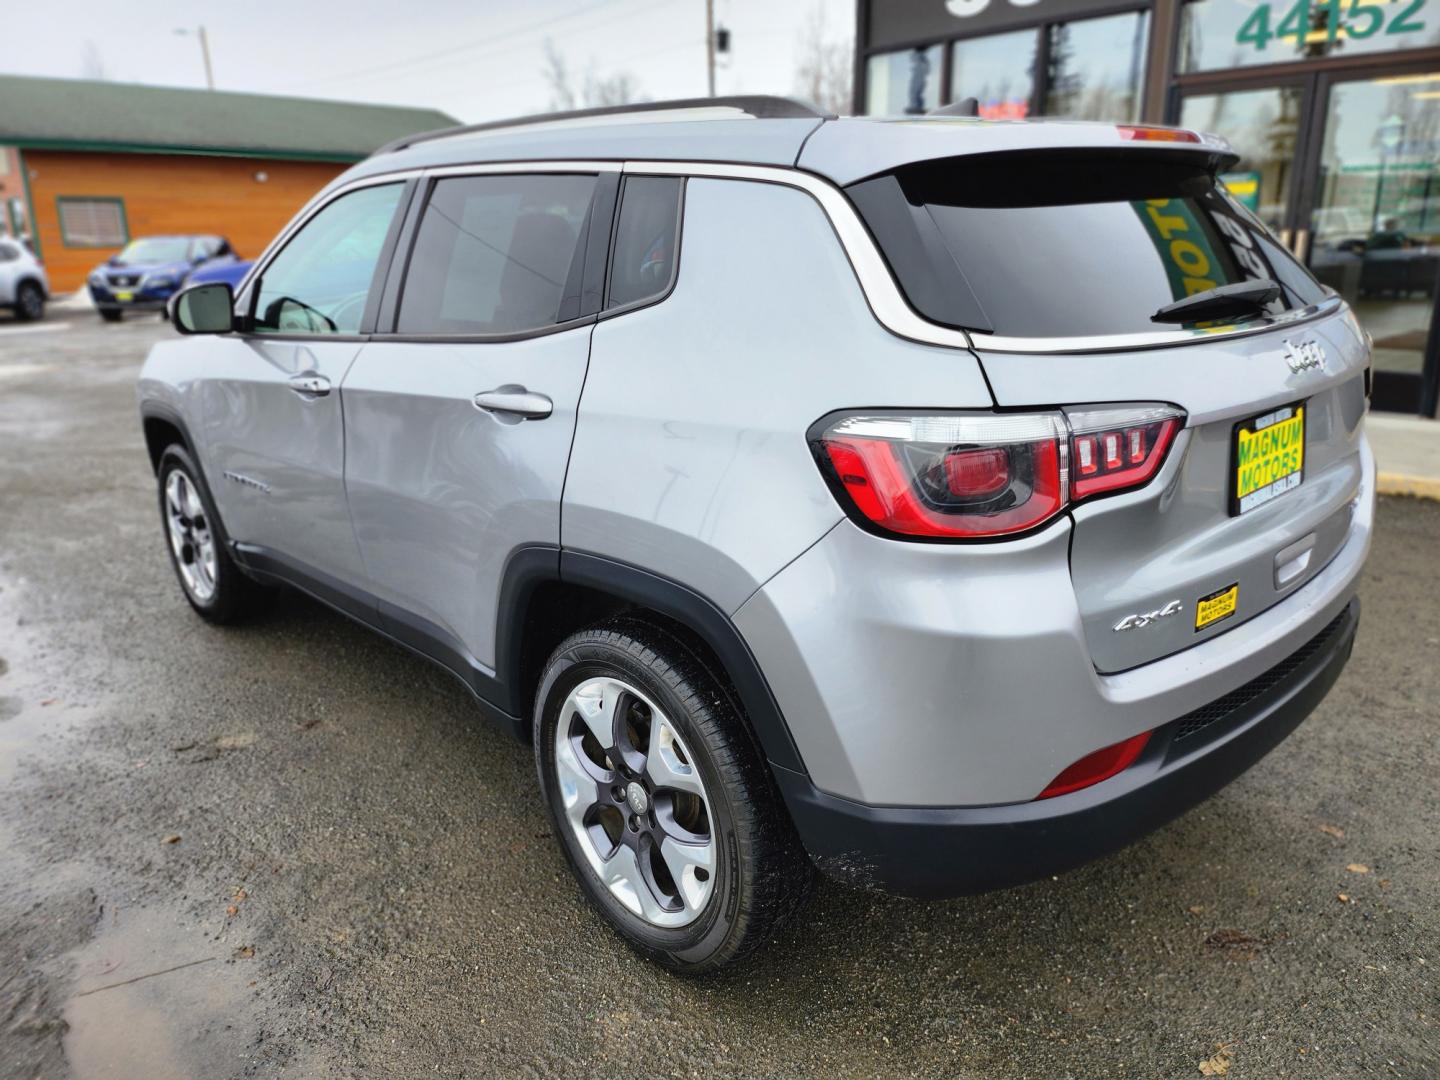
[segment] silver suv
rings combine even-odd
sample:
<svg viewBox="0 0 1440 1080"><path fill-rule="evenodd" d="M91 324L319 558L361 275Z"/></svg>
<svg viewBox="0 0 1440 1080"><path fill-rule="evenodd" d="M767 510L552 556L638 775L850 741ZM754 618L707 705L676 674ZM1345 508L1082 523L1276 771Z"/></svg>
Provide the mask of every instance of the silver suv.
<svg viewBox="0 0 1440 1080"><path fill-rule="evenodd" d="M816 868L855 885L932 898L1015 885L1112 851L1203 800L1277 745L1323 697L1347 661L1357 625L1356 581L1371 541L1374 467L1364 434L1371 348L1356 321L1215 178L1236 160L1223 140L1185 130L1074 123L837 119L783 98L678 103L435 132L384 148L331 183L279 237L239 287L196 285L174 300L181 337L153 349L138 390L169 548L185 596L203 618L228 623L277 582L299 588L457 675L493 719L532 745L553 828L588 898L630 944L682 972L711 970L761 943L805 898Z"/></svg>

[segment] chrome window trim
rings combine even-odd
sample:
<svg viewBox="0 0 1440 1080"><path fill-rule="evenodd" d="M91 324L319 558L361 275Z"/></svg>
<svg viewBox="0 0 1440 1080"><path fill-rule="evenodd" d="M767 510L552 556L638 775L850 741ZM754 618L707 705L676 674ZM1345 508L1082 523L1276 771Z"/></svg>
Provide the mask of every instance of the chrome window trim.
<svg viewBox="0 0 1440 1080"><path fill-rule="evenodd" d="M976 352L1043 354L1092 353L1179 346L1255 335L1292 327L1339 311L1344 303L1339 297L1330 297L1315 305L1289 311L1270 319L1234 324L1212 330L1182 329L1124 334L1065 337L1026 337L973 333L972 338Z"/></svg>
<svg viewBox="0 0 1440 1080"><path fill-rule="evenodd" d="M922 318L911 308L858 213L839 187L816 175L787 167L687 161L625 160L533 159L413 168L369 175L318 193L266 249L236 290L236 308L241 309L249 289L289 238L330 202L354 190L389 183L456 176L516 173L611 172L764 182L799 189L817 201L839 240L876 321L897 336L926 344L991 353L1061 354L1121 351L1190 345L1256 335L1299 325L1344 310L1344 301L1337 296L1260 323L1245 323L1214 331L1178 329L1115 335L1031 337L988 334L945 327Z"/></svg>

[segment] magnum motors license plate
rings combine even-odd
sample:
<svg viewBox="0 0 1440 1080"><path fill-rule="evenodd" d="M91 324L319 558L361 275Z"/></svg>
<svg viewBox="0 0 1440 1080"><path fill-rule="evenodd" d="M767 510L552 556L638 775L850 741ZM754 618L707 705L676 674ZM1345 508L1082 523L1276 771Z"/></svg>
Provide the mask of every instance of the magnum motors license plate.
<svg viewBox="0 0 1440 1080"><path fill-rule="evenodd" d="M1303 480L1305 441L1305 403L1283 407L1237 424L1234 431L1230 511L1232 516L1247 513L1300 486Z"/></svg>

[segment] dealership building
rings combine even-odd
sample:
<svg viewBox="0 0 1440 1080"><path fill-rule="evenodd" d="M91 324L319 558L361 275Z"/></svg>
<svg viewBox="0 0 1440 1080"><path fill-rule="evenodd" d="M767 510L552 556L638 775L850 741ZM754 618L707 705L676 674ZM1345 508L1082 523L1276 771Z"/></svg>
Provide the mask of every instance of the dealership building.
<svg viewBox="0 0 1440 1080"><path fill-rule="evenodd" d="M1440 0L858 0L855 111L873 115L920 114L965 98L976 98L980 115L994 120L1047 116L1119 122L1173 123L1225 135L1241 157L1225 179L1235 197L1250 206L1316 274L1353 304L1376 343L1375 407L1434 417L1440 395L1440 320L1436 316L1440 270Z"/></svg>
<svg viewBox="0 0 1440 1080"><path fill-rule="evenodd" d="M0 76L0 233L25 237L44 261L55 293L82 287L89 271L136 237L170 232L225 235L242 257L256 257L308 198L343 169L394 138L454 124L452 117L432 110L92 81Z"/></svg>

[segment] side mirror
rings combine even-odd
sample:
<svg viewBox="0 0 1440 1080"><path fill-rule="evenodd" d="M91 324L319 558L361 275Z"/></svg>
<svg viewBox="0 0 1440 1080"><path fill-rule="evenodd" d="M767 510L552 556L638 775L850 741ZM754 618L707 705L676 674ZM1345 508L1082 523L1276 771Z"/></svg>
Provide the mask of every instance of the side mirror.
<svg viewBox="0 0 1440 1080"><path fill-rule="evenodd" d="M223 282L212 282L191 286L176 294L171 302L171 322L183 334L210 334L229 333L234 329L233 300L232 286Z"/></svg>

